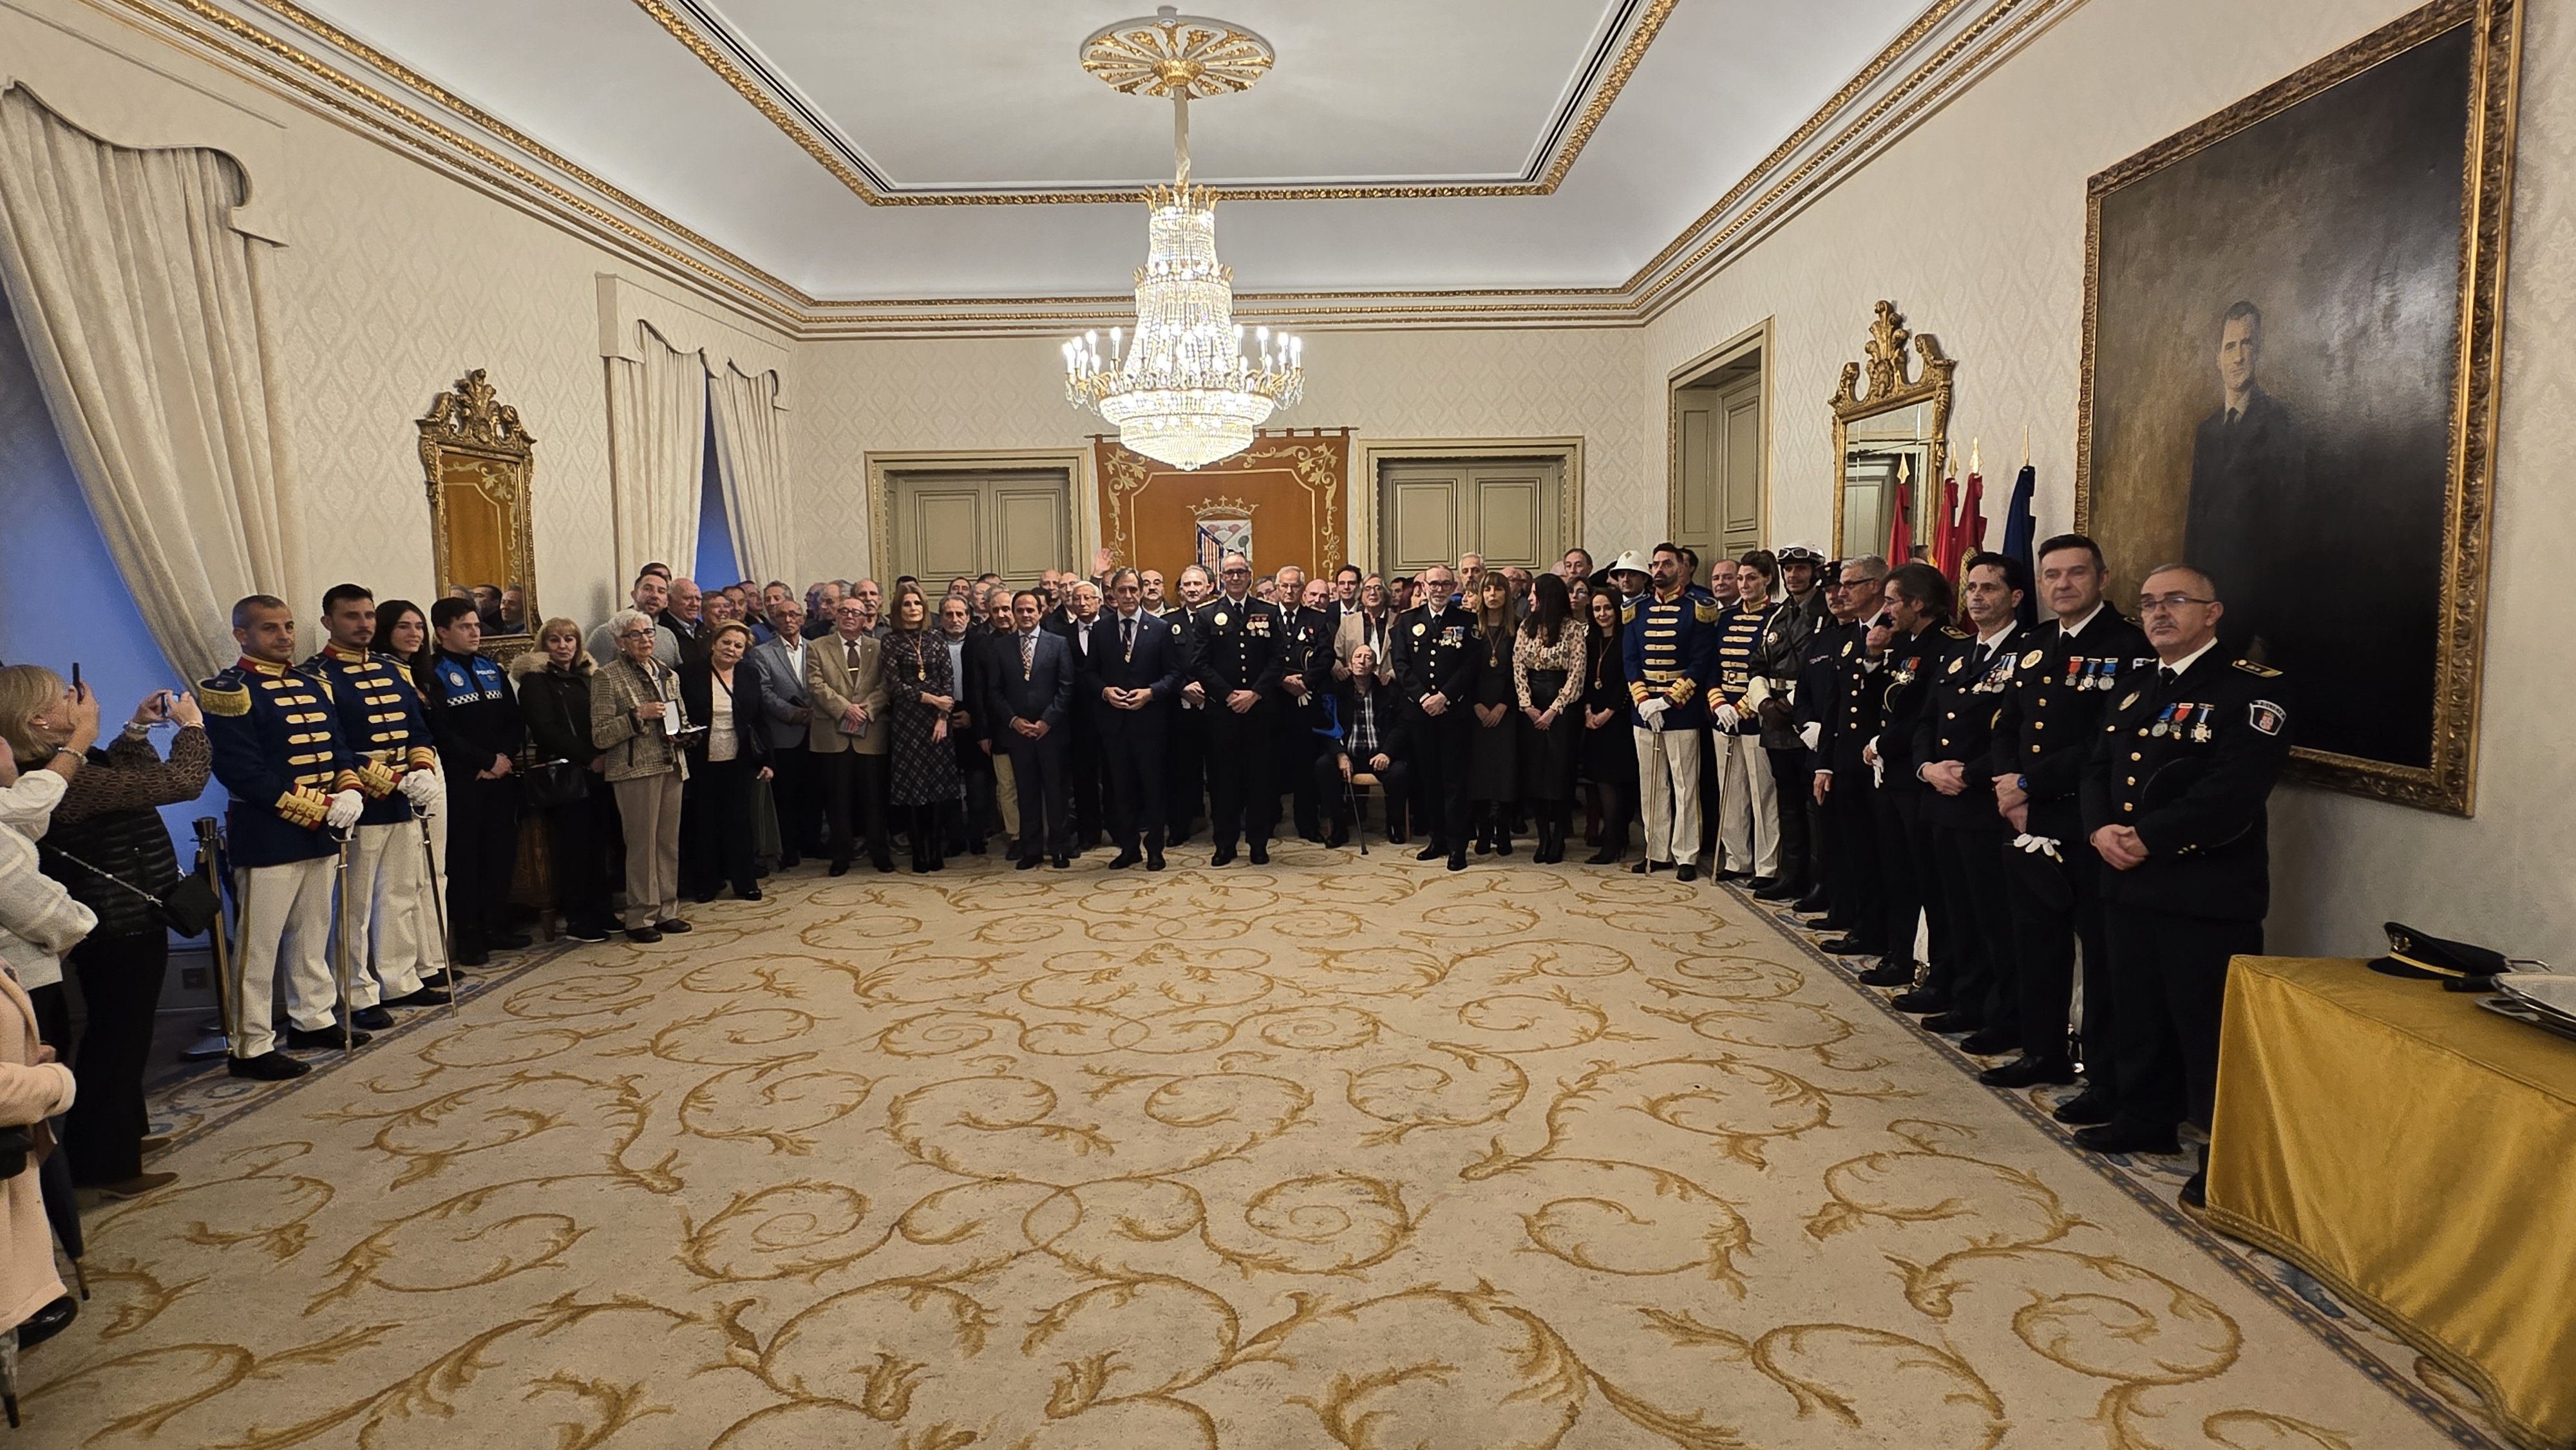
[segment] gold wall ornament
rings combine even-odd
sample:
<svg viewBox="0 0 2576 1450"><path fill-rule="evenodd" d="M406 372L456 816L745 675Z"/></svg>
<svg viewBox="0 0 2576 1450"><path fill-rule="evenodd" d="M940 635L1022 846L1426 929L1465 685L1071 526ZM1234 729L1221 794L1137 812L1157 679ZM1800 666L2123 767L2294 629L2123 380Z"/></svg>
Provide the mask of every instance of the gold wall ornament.
<svg viewBox="0 0 2576 1450"><path fill-rule="evenodd" d="M486 633L486 650L502 661L535 646L534 631L544 617L539 607L533 561L531 484L534 441L514 407L500 402L483 369L472 369L437 397L416 424L430 514L436 589L441 598L454 588L487 585L521 592L521 627Z"/></svg>
<svg viewBox="0 0 2576 1450"><path fill-rule="evenodd" d="M1911 331L1893 301L1877 301L1862 362L1846 362L1832 398L1834 459L1833 532L1835 554L1883 552L1884 540L1846 539L1846 504L1855 488L1885 487L1901 476L1911 490L1916 541L1926 538L1920 523L1930 515L1922 506L1947 472L1946 426L1952 409L1955 360L1946 355L1934 334ZM1855 484L1854 461L1862 462L1862 482ZM1919 375L1908 361L1908 346L1920 364Z"/></svg>

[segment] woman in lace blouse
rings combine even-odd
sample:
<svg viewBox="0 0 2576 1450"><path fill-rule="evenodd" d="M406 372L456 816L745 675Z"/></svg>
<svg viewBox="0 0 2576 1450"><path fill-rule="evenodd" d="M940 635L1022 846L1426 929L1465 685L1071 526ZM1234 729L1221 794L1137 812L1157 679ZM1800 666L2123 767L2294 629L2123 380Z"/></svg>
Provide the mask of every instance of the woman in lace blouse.
<svg viewBox="0 0 2576 1450"><path fill-rule="evenodd" d="M1550 573L1536 578L1533 609L1517 630L1512 664L1519 719L1522 799L1532 814L1540 838L1533 862L1546 864L1562 861L1573 793L1575 752L1581 724L1577 707L1584 691L1587 630L1573 618L1568 589L1563 578Z"/></svg>

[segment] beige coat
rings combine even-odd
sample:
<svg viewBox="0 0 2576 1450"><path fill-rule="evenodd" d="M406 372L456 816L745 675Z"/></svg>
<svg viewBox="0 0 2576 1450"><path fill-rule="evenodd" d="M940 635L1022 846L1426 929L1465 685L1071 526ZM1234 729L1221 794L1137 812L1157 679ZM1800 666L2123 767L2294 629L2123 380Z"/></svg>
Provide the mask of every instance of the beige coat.
<svg viewBox="0 0 2576 1450"><path fill-rule="evenodd" d="M1346 679L1354 653L1365 641L1365 621L1362 615L1354 613L1343 617L1335 638L1335 658L1339 674ZM1387 629L1382 633L1382 642L1377 651L1377 676L1381 684L1392 683L1394 676L1389 658L1393 623L1397 612L1389 608Z"/></svg>
<svg viewBox="0 0 2576 1450"><path fill-rule="evenodd" d="M659 694L633 662L621 656L596 671L591 680L591 726L593 742L604 758L603 777L612 784L677 771L685 778L686 766L677 742L657 723L640 727L634 712L640 704L665 697L672 712L680 711L678 682L669 670L659 670Z"/></svg>
<svg viewBox="0 0 2576 1450"><path fill-rule="evenodd" d="M836 631L807 643L806 680L812 711L808 746L816 754L835 754L854 749L862 755L886 755L889 741L888 711L890 698L885 678L882 642L870 635L859 638L859 666L854 672L848 665L844 638ZM853 737L842 732L841 725L847 706L854 701L864 706L870 722L863 736Z"/></svg>
<svg viewBox="0 0 2576 1450"><path fill-rule="evenodd" d="M66 1292L57 1274L50 1228L44 1212L37 1165L41 1152L30 1154L25 1170L0 1183L0 1235L0 1325L14 1326ZM40 1043L29 998L13 976L0 971L0 1125L28 1127L68 1109L75 1093L71 1071L59 1062L37 1062ZM40 1125L33 1131L39 1150L50 1148L50 1138Z"/></svg>

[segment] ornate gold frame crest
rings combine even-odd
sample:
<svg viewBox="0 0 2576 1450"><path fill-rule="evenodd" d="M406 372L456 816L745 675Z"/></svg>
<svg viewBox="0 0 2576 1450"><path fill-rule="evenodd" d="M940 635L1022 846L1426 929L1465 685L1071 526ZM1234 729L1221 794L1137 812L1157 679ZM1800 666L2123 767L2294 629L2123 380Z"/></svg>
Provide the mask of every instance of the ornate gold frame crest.
<svg viewBox="0 0 2576 1450"><path fill-rule="evenodd" d="M1830 404L1833 415L1833 548L1838 557L1852 553L1852 543L1844 538L1845 473L1849 424L1928 402L1932 407L1927 478L1916 481L1917 500L1938 497L1921 490L1937 487L1947 465L1946 431L1953 403L1953 375L1957 362L1946 355L1934 334L1910 331L1894 302L1882 299L1876 303L1863 362L1846 362ZM1907 357L1909 343L1921 362L1921 375L1914 376ZM1865 372L1867 393L1858 392Z"/></svg>

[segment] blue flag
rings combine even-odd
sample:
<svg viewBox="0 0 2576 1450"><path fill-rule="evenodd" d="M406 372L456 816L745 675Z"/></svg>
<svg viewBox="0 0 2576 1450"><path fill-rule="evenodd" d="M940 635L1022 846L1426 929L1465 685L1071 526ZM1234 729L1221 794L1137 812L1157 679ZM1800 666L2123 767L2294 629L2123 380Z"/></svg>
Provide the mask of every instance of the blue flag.
<svg viewBox="0 0 2576 1450"><path fill-rule="evenodd" d="M2032 509L2035 492L2035 469L2026 463L2020 471L2006 512L2005 525L2000 552L2007 556L2019 559L2026 565L2035 565L2033 552L2037 543L2036 524Z"/></svg>

